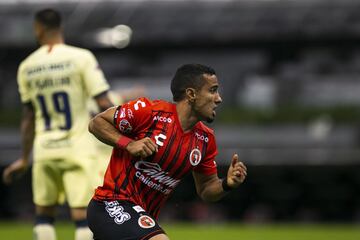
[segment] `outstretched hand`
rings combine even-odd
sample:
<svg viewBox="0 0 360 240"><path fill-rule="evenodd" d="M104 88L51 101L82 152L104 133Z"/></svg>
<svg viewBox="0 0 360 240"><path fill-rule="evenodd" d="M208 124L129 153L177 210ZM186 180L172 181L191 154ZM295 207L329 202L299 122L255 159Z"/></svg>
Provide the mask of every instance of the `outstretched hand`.
<svg viewBox="0 0 360 240"><path fill-rule="evenodd" d="M227 177L227 185L231 188L237 188L245 179L247 175L247 169L245 165L241 162L240 162L237 154L234 154L232 158L230 166L228 170Z"/></svg>
<svg viewBox="0 0 360 240"><path fill-rule="evenodd" d="M22 158L20 158L7 167L3 172L3 182L6 184L10 184L15 180L19 178L25 173L28 168L28 162L26 161Z"/></svg>

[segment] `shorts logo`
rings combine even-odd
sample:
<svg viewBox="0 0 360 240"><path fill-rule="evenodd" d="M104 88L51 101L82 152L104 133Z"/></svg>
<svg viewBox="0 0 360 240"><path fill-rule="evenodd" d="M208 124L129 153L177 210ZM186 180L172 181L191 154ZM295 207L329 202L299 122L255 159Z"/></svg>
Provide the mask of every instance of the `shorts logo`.
<svg viewBox="0 0 360 240"><path fill-rule="evenodd" d="M191 151L189 159L192 166L196 166L200 163L201 159L201 153L199 149L197 148L196 148Z"/></svg>
<svg viewBox="0 0 360 240"><path fill-rule="evenodd" d="M105 205L106 205L105 209L109 214L110 217L114 218L114 222L119 225L124 223L124 222L129 220L132 217L126 212L124 212L124 208L122 206L121 207L117 201L106 202L105 200Z"/></svg>
<svg viewBox="0 0 360 240"><path fill-rule="evenodd" d="M138 223L140 227L144 228L148 229L146 228L151 228L155 226L155 222L151 217L144 215L142 216L140 216L138 220Z"/></svg>
<svg viewBox="0 0 360 240"><path fill-rule="evenodd" d="M126 133L130 133L132 131L132 127L129 122L128 120L124 119L122 119L119 124L119 128L121 132Z"/></svg>

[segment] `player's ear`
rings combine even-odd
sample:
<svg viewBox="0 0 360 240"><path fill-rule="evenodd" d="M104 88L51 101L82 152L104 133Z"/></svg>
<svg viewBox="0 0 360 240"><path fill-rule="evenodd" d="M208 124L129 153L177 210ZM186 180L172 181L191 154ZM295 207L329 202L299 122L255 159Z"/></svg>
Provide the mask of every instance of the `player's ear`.
<svg viewBox="0 0 360 240"><path fill-rule="evenodd" d="M187 98L189 102L194 102L196 97L196 90L193 88L188 88L185 90L186 98Z"/></svg>

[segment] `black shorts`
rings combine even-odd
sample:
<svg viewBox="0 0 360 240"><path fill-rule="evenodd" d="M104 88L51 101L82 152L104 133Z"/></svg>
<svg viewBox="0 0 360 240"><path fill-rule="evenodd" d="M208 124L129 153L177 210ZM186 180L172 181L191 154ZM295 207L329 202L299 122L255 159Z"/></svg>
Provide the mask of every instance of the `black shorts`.
<svg viewBox="0 0 360 240"><path fill-rule="evenodd" d="M87 218L89 226L94 235L94 240L146 240L158 234L164 233L163 229L159 225L153 218L138 205L124 201L101 201L91 200L88 207L87 214Z"/></svg>

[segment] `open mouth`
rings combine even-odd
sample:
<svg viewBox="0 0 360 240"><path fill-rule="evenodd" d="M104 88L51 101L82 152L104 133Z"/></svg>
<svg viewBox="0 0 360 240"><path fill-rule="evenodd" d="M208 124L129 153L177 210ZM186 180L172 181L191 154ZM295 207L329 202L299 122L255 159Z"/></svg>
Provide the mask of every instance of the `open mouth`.
<svg viewBox="0 0 360 240"><path fill-rule="evenodd" d="M212 114L214 115L212 116L216 116L216 108L217 107L213 108Z"/></svg>

